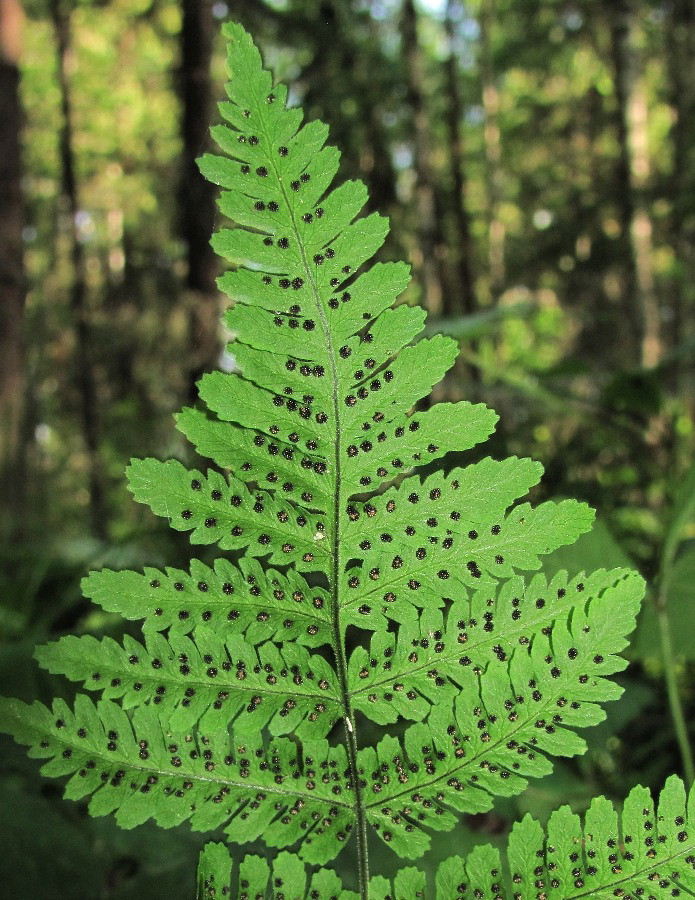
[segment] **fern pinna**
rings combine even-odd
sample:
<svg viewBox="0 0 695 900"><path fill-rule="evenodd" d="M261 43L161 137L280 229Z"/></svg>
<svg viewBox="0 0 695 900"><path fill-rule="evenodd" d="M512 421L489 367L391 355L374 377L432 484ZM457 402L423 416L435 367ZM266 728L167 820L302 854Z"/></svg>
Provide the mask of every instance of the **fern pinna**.
<svg viewBox="0 0 695 900"><path fill-rule="evenodd" d="M457 358L457 343L441 335L413 343L423 326L423 309L394 302L408 282L408 268L399 262L364 266L384 242L388 222L376 213L357 219L367 197L363 183L350 181L330 191L340 158L320 121L301 126L302 112L286 106L287 90L262 69L260 55L242 27L227 24L229 82L221 113L228 124L212 129L224 156L204 156L201 171L223 189L220 209L236 225L213 236L214 247L233 267L218 283L235 304L225 316L238 373L205 375L198 386L206 409L184 409L177 426L216 468L193 472L177 461L134 460L128 472L133 495L199 544L217 543L224 553L211 568L194 559L189 570L100 571L84 579L84 593L102 608L142 622L144 641L67 637L37 650L39 663L101 695L97 703L81 692L72 706L1 702L0 725L47 762L44 774L69 777L65 794L75 800L90 795L90 813L114 815L125 828L148 820L207 831L223 828L230 842L262 841L282 851L271 866L260 857L245 857L231 879L229 853L222 844L208 845L200 861L199 896L414 898L425 895L424 875L406 866L392 885L368 872L368 832L405 859L421 857L435 832L452 830L461 814L489 810L497 795L511 796L551 769L550 758L583 752L577 729L602 720L601 702L619 697L620 689L605 677L625 668L620 653L633 626L644 584L628 570L603 571L575 578L537 574L542 556L588 530L593 514L577 502L516 503L540 478L539 464L514 457L419 475L418 468L487 439L497 417L483 405L441 403L421 412L417 405ZM662 826L649 811L652 842L647 848L639 808L651 805L638 792L623 812L636 836L632 855L605 800L589 812L585 835L569 810L555 814L546 843L537 825L525 820L511 835L508 877L491 847L443 863L434 886L437 898L661 896L653 885L692 885L693 840L680 785L666 792ZM349 841L357 845L358 894L351 893L328 868L307 875L306 864L325 867ZM375 746L360 745L360 726L366 719L385 728Z"/></svg>

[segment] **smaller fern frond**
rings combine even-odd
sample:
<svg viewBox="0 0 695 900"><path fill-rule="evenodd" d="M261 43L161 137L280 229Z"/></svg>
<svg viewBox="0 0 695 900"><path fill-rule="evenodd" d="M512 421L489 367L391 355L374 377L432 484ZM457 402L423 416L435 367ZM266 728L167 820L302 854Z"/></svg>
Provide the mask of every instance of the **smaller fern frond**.
<svg viewBox="0 0 695 900"><path fill-rule="evenodd" d="M362 526L361 554L351 554L360 565L349 566L343 577L343 613L348 621L358 627L376 630L383 626L384 617L403 623L413 622L418 609L444 606L446 600L474 590L495 590L500 579L510 578L518 571L532 571L540 568L540 557L574 541L591 526L594 511L575 501L547 502L533 508L528 504L516 505L509 513L489 514L485 502L477 507L482 513L461 517L460 504L438 504L438 515L420 515L418 509L421 483L417 477L410 477L396 490L362 504L350 503L348 517ZM521 469L521 477L513 481L524 492L527 475L525 461L512 459L511 464ZM439 500L442 494L441 487L429 487L427 496ZM493 501L504 496L504 486L498 492L492 489ZM449 481L455 491L460 488L460 480L455 477ZM480 468L495 469L487 460ZM401 521L410 523L400 528Z"/></svg>
<svg viewBox="0 0 695 900"><path fill-rule="evenodd" d="M334 900L358 900L359 894L343 888L339 877L332 871L323 869L307 877L305 866L295 855L285 852L279 854L271 865L262 857L247 855L235 868L233 880L231 871L232 865L228 850L223 844L207 843L200 855L198 869L198 888L196 900L220 900L225 897L265 899L281 896L289 899ZM409 900L413 900L418 894L409 894ZM230 889L230 879L234 882L234 889Z"/></svg>
<svg viewBox="0 0 695 900"><path fill-rule="evenodd" d="M614 898L663 898L695 895L695 788L687 798L683 782L674 775L667 780L656 807L647 788L633 787L624 803L621 816L606 798L593 799L583 821L565 805L552 814L545 831L529 814L512 828L504 863L500 851L489 845L477 846L465 859L457 856L444 860L438 867L433 884L426 885L425 875L412 867L403 867L392 881L377 875L369 880L369 900L531 900L608 900ZM335 874L324 870L308 880L302 860L288 853L280 853L272 867L265 860L249 855L235 868L231 896L274 897L273 889L283 889L284 896L320 900L354 900L358 895L344 888ZM207 845L201 857L200 872L217 885L224 884L229 892L230 866L229 852L220 845ZM198 900L206 900L222 894L198 894Z"/></svg>
<svg viewBox="0 0 695 900"><path fill-rule="evenodd" d="M609 801L601 797L592 801L582 826L581 819L566 806L551 814L546 833L529 815L515 825L509 838L508 863L514 888L513 900L524 900L537 897L540 888L546 891L548 900L572 900L580 898L693 896L695 892L695 791L691 790L688 801L682 780L671 775L661 793L657 812L648 789L641 787L631 789L620 816Z"/></svg>
<svg viewBox="0 0 695 900"><path fill-rule="evenodd" d="M267 491L249 489L246 483L234 477L211 470L205 475L195 470L189 470L176 460L141 459L132 461L127 471L131 490L136 500L148 504L155 514L168 517L173 528L180 531L191 531L190 540L195 544L217 543L222 550L245 550L249 557L267 557L269 562L277 564L294 564L298 570L313 571L325 565L328 554L327 542L323 538L326 525L324 516L305 513L298 522L296 507Z"/></svg>
<svg viewBox="0 0 695 900"><path fill-rule="evenodd" d="M539 777L551 771L550 756L571 756L584 751L585 743L573 729L601 722L606 715L598 703L618 698L623 690L606 677L624 669L627 661L617 655L627 644L626 635L633 630L642 592L642 580L633 573L598 573L593 578L591 597L583 599L585 584L576 578L573 582L574 605L560 617L551 607L546 613L551 623L533 631L533 640L523 636L511 643L511 653L488 643L475 666L467 655L467 630L475 618L463 622L453 646L462 648L455 661L444 659L440 673L436 660L427 671L433 693L439 683L453 682L458 690L442 692L441 702L433 703L426 722L407 727L402 741L388 736L375 747L359 750L360 763L372 784L367 793L368 820L396 853L413 859L429 847L429 838L422 828L449 830L457 820L448 811L473 813L490 809L496 795L512 796L525 788L527 777ZM419 654L446 650L443 631L422 638L408 658L414 668L419 664ZM367 693L367 710L375 705L385 719L389 693ZM546 605L542 595L527 605L536 613ZM523 607L506 593L508 614ZM564 586L555 592L561 607L567 596ZM488 620L484 612L479 621L496 626L492 611ZM454 705L445 702L455 692ZM602 653L596 652L598 634ZM508 621L519 627L511 614ZM391 662L387 651L385 665Z"/></svg>

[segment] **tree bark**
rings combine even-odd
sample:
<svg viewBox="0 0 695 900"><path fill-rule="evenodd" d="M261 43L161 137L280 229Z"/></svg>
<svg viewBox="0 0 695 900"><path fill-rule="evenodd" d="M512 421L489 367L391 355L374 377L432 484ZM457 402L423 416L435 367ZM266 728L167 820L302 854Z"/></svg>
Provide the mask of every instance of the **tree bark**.
<svg viewBox="0 0 695 900"><path fill-rule="evenodd" d="M670 136L673 153L671 177L671 212L670 231L678 268L673 283L673 314L671 336L674 347L694 337L695 331L693 312L695 304L695 204L692 199L695 186L693 173L695 138L695 80L691 63L695 55L695 3L691 0L670 0L666 25L666 47L672 109L675 114ZM689 366L678 366L680 378L692 384L692 374Z"/></svg>
<svg viewBox="0 0 695 900"><path fill-rule="evenodd" d="M369 191L368 209L382 211L392 207L396 201L396 180L390 148L384 134L382 120L383 98L379 92L380 81L375 79L375 68L384 64L379 35L372 17L355 9L355 3L343 0L320 0L309 16L302 18L301 41L309 31L314 52L312 60L301 72L307 87L304 102L306 107L314 106L320 117L330 123L333 139L346 155L350 155L356 164L356 175L364 179ZM334 109L340 109L342 99L357 99L356 111L349 117L341 116L336 119ZM296 28L296 18L287 15L287 28ZM366 30L366 38L356 41L356 35Z"/></svg>
<svg viewBox="0 0 695 900"><path fill-rule="evenodd" d="M51 0L50 9L56 42L58 79L62 117L59 138L60 176L61 202L66 215L68 244L72 268L69 292L71 312L75 330L75 382L79 399L79 414L87 464L90 527L96 536L104 540L107 533L104 484L99 455L100 432L97 409L97 394L92 355L89 301L87 286L87 262L84 246L80 238L78 223L80 208L74 158L74 133L70 74L74 64L71 43L69 12L60 0Z"/></svg>
<svg viewBox="0 0 695 900"><path fill-rule="evenodd" d="M445 315L465 315L473 313L477 306L472 264L473 256L473 244L469 217L466 205L466 186L464 152L462 128L463 110L459 87L458 56L456 50L455 27L455 13L460 4L455 0L448 0L444 22L448 45L448 54L445 64L446 90L447 97L446 120L449 143L449 161L451 189L451 199L454 227L454 268L456 273L457 293L444 299L443 308Z"/></svg>
<svg viewBox="0 0 695 900"><path fill-rule="evenodd" d="M417 15L413 0L403 0L401 19L402 52L406 70L407 92L406 102L412 118L413 138L413 164L416 180L415 186L418 246L413 263L423 293L423 306L431 313L438 314L442 312L443 298L442 283L440 272L437 208L430 154L430 124L424 98L423 84L424 74L423 60L417 37Z"/></svg>
<svg viewBox="0 0 695 900"><path fill-rule="evenodd" d="M500 208L502 193L501 143L499 121L499 95L492 50L492 32L496 11L496 0L481 0L478 20L480 36L480 66L484 120L483 132L486 166L485 175L488 212L488 245L489 291L492 303L496 304L503 290L505 278L505 251L506 231L504 223L500 217Z"/></svg>
<svg viewBox="0 0 695 900"><path fill-rule="evenodd" d="M25 292L22 234L24 215L21 181L21 151L20 140L22 116L19 92L19 63L22 19L22 10L18 0L0 0L0 137L0 487L2 491L2 504L6 510L13 510L15 519L21 516L24 505L24 451L22 445L22 421L24 384L23 367L24 362L23 327Z"/></svg>
<svg viewBox="0 0 695 900"><path fill-rule="evenodd" d="M652 367L657 364L661 353L660 314L654 286L652 259L652 225L645 196L650 170L647 140L647 105L644 80L634 38L637 26L631 0L616 0L611 9L611 39L616 105L616 126L619 148L619 157L616 169L616 199L619 207L626 264L625 290L623 300L623 314L632 327L638 349L636 354L643 366Z"/></svg>
<svg viewBox="0 0 695 900"><path fill-rule="evenodd" d="M214 366L220 349L218 295L215 284L217 265L210 243L215 217L215 187L203 178L195 161L207 148L213 101L210 68L214 32L211 0L182 0L182 23L180 35L180 64L178 85L181 104L181 131L183 143L182 166L179 200L180 214L180 231L186 245L187 272L186 285L193 356L189 368L188 398L191 403L196 397L195 384L202 374Z"/></svg>
<svg viewBox="0 0 695 900"><path fill-rule="evenodd" d="M352 41L350 51L352 70L359 93L359 108L361 112L365 151L360 165L370 193L369 205L371 209L384 211L390 209L396 202L396 180L390 148L383 129L382 116L378 93L375 89L370 77L371 66L359 57L358 48ZM380 37L376 32L374 20L368 15L366 24L369 30L368 41L368 57L379 59ZM369 55L369 47L373 51Z"/></svg>

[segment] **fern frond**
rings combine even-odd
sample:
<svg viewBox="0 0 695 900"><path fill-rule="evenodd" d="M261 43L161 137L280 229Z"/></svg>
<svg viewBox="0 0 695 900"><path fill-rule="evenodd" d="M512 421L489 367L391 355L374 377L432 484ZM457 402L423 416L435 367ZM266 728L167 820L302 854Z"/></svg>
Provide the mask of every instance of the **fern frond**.
<svg viewBox="0 0 695 900"><path fill-rule="evenodd" d="M289 853L279 853L271 866L263 857L247 856L233 870L228 851L222 844L208 843L200 854L198 869L198 887L197 900L211 900L229 895L241 898L248 897L257 900L274 900L279 896L301 900L359 900L359 894L343 887L340 879L333 871L322 869L310 876L299 858ZM379 876L371 877L369 884L369 900L417 900L425 897L426 877L412 867L400 869L393 881ZM438 895L436 900L450 900L454 895Z"/></svg>
<svg viewBox="0 0 695 900"><path fill-rule="evenodd" d="M86 690L103 691L103 699L122 699L123 709L130 709L149 702L156 706L162 725L174 733L188 732L198 725L204 733L223 730L243 715L245 730L268 728L272 735L296 733L298 737L325 736L340 715L340 694L334 671L320 655L310 653L299 644L287 643L280 647L271 641L255 646L238 636L230 636L225 642L211 629L197 628L194 637L179 635L168 640L158 634L149 635L145 646L126 635L121 645L109 638L99 641L90 636L79 637L69 636L37 649L36 658L46 670L83 683Z"/></svg>
<svg viewBox="0 0 695 900"><path fill-rule="evenodd" d="M279 853L271 866L264 858L256 856L246 856L235 869L233 881L238 890L231 890L231 896L252 898L263 900L267 897L276 898L279 894L287 898L319 900L358 900L358 894L343 888L338 876L325 868L308 877L304 864L295 856L289 853ZM230 895L231 862L227 848L223 844L208 843L200 854L198 869L198 887L197 900L210 900ZM411 900L417 895L410 894Z"/></svg>
<svg viewBox="0 0 695 900"><path fill-rule="evenodd" d="M203 174L223 188L219 207L234 225L215 234L212 245L234 267L218 281L234 304L226 314L234 372L207 374L199 383L201 408L182 410L176 424L212 466L190 470L178 461L134 460L127 471L133 496L199 545L217 544L228 557L179 569L92 573L83 583L84 593L104 609L142 623L144 641L66 637L36 652L43 666L102 694L96 704L80 693L73 708L0 702L0 725L47 762L44 774L68 777L67 797L89 797L93 814L113 813L126 828L151 818L167 827L186 821L201 831L223 827L230 841L264 840L271 848L297 848L275 861L271 879L291 885L287 896L336 897L340 885L330 872L306 875L303 863L325 865L356 832L360 898L418 897L424 889L423 875L407 867L393 883L367 876L368 826L401 856L413 858L428 849L431 832L452 829L460 813L489 810L496 796L512 796L552 768L551 757L580 753L585 745L575 730L602 720L601 703L621 695L608 677L626 665L619 655L633 626L644 584L636 574L621 570L548 580L538 573L543 555L574 540L591 526L592 510L571 500L530 505L520 501L541 477L539 464L514 457L431 473L431 462L482 443L493 431L497 416L482 404L442 403L421 412L416 405L443 378L457 356L457 342L440 335L418 341L426 317L420 308L393 304L409 279L402 263L366 265L385 240L388 222L376 213L359 218L368 194L359 181L330 190L340 159L321 123L301 124L302 112L286 107L286 87L274 85L246 31L229 24L229 100L220 106L226 124L212 130L223 154L201 160ZM485 848L440 870L437 898L468 896L458 871L477 896L496 896L497 851ZM205 853L198 882L203 897L229 886L229 864L219 849ZM249 856L235 876L269 897L271 872L265 861ZM401 718L410 722L398 738L388 733L372 747L359 745L363 720L389 726Z"/></svg>
<svg viewBox="0 0 695 900"><path fill-rule="evenodd" d="M433 705L426 723L408 727L402 742L387 737L377 747L360 750L359 759L364 771L371 774L371 799L366 801L370 823L397 854L413 858L428 849L429 838L422 828L448 830L456 822L448 811L475 813L491 808L495 795L512 796L525 788L528 777L538 777L552 771L548 756L571 756L584 751L584 741L570 729L598 723L606 716L597 703L619 697L622 689L604 677L626 667L626 662L615 654L626 646L625 634L633 629L641 595L640 579L630 573L607 581L605 573L597 573L591 598L577 602L577 594L583 595L584 582L574 580L574 603L570 617L555 618L551 609L547 613L553 623L536 631L532 642L527 637L486 648L485 665L471 666L470 656L459 657L453 678L457 687L453 709L440 702ZM446 644L431 633L424 650L445 648ZM428 671L429 678L444 680L435 664ZM601 637L602 654L595 653L597 632ZM419 654L415 649L410 657L417 666ZM559 588L562 600L566 599L566 588ZM512 648L511 659L502 646ZM595 590L603 581L604 590Z"/></svg>
<svg viewBox="0 0 695 900"><path fill-rule="evenodd" d="M512 576L516 570L528 571L540 568L540 556L573 541L589 527L593 514L583 505L570 501L544 503L534 509L527 504L518 505L505 517L489 517L484 526L479 522L480 511L473 508L474 520L465 522L468 529L465 535L455 532L453 515L463 518L461 501L447 514L427 517L419 529L415 515L404 529L391 529L388 510L399 506L392 497L381 506L386 512L383 517L371 512L376 503L366 502L367 514L375 519L376 533L370 522L368 534L374 536L361 559L361 566L350 566L343 578L344 613L350 623L362 628L379 627L383 616L401 622L412 622L417 608L443 605L445 601L477 588L494 590L499 579ZM401 487L406 489L401 503L418 496L407 479ZM396 551L383 543L383 535L397 539ZM363 518L358 508L352 515L359 521Z"/></svg>
<svg viewBox="0 0 695 900"><path fill-rule="evenodd" d="M294 564L298 570L316 570L324 567L329 553L325 539L325 518L306 512L299 523L296 509L292 504L280 500L271 492L250 490L245 483L229 475L211 471L205 476L196 470L190 471L174 459L164 462L152 459L133 460L128 471L130 488L136 500L148 504L157 515L168 517L172 528L183 531L191 530L190 541L196 544L217 543L222 550L243 550L250 557L268 557L269 562L277 564Z"/></svg>
<svg viewBox="0 0 695 900"><path fill-rule="evenodd" d="M563 698L563 720L579 725L596 723L594 702L615 698L615 686L604 677L626 667L623 659L613 655L626 645L625 635L632 630L643 591L643 581L631 570L598 571L589 576L581 575L569 580L563 571L550 581L538 574L526 586L519 576L507 580L494 597L482 589L450 604L444 614L437 608L425 608L416 623L402 625L397 636L392 632L379 631L372 637L369 650L357 646L349 658L349 686L354 707L379 724L394 723L398 716L416 720L424 718L432 706L455 696L469 683L468 673L473 672L481 684L495 682L502 687L508 675L514 673L514 685L508 689L515 705L530 693L519 674L525 656L533 655L534 662L526 680L535 680L539 689L529 695L537 711L536 693L546 690L545 707L550 697ZM603 654L596 654L595 634L600 634Z"/></svg>
<svg viewBox="0 0 695 900"><path fill-rule="evenodd" d="M546 832L529 816L515 825L510 836L507 855L510 891L505 892L500 889L500 854L491 848L479 848L465 860L449 861L451 883L458 880L457 893L441 893L441 899L482 897L515 900L536 900L541 895L550 900L574 900L580 898L623 898L692 896L695 892L695 793L692 789L688 800L681 780L672 775L660 795L657 811L647 788L636 787L629 793L620 816L606 798L594 799L583 821L566 806L551 814ZM496 872L496 891L491 883L491 872Z"/></svg>

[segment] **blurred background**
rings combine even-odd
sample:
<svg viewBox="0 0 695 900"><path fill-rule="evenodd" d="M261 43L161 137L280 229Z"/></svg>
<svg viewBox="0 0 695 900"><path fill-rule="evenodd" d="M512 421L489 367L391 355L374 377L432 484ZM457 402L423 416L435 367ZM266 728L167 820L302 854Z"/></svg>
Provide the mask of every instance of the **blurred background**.
<svg viewBox="0 0 695 900"><path fill-rule="evenodd" d="M498 431L486 453L532 456L544 462L547 476L533 499L574 495L597 508L598 528L574 550L553 555L547 570L634 564L651 586L623 682L625 695L590 734L588 756L558 766L553 776L436 842L442 856L503 835L527 809L542 819L564 801L581 811L598 791L620 800L637 781L658 789L671 771L694 777L688 725L695 711L695 469L691 469L695 435L695 0L47 0L0 0L0 687L5 695L43 699L70 691L39 672L31 657L34 643L70 631L121 634L125 626L82 601L78 581L89 568L186 564L189 544L132 502L125 488L124 468L131 456L193 457L173 425L172 413L195 400L195 382L203 372L228 363L218 322L225 302L214 289L220 266L207 244L217 218L214 190L198 176L194 160L205 150L226 74L219 25L230 17L249 27L277 77L292 84L291 100L330 124L332 141L343 150L342 177L361 177L370 188L370 206L391 216L392 230L381 257L409 259L415 277L403 301L427 307L430 328L460 339L461 360L434 398L484 400L501 414ZM189 898L200 836L142 827L128 834L60 799L60 786L44 783L22 751L4 739L0 747L0 893L17 898ZM398 866L383 848L381 870Z"/></svg>

